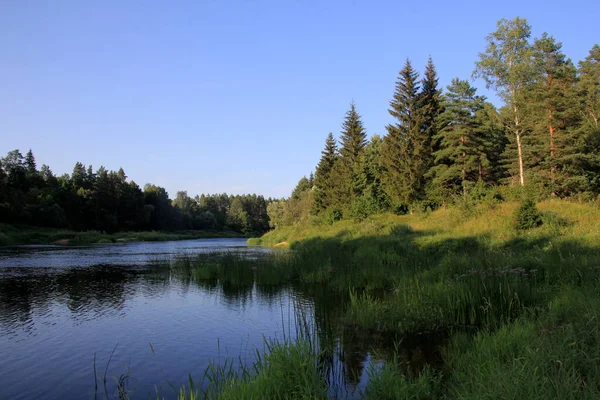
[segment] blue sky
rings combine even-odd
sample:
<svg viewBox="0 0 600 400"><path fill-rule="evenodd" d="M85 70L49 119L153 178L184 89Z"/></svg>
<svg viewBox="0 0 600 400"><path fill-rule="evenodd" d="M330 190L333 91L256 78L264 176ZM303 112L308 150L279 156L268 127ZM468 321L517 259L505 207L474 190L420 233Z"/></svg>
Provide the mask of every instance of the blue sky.
<svg viewBox="0 0 600 400"><path fill-rule="evenodd" d="M328 131L338 135L343 117L353 99L369 133L385 133L385 125L393 121L387 111L397 74L408 56L420 72L431 54L444 87L454 77L469 78L478 54L485 46L485 36L494 30L498 18L526 17L537 37L545 30L562 42L564 52L577 63L599 39L600 7L596 1L431 1L427 2L327 0L315 1L249 1L202 0L184 1L4 0L0 2L0 152L32 148L39 164L48 163L56 174L70 173L76 161L112 169L121 168L142 187L146 182L162 185L173 198L177 190L187 190L190 195L205 193L257 193L275 197L287 196L302 175L307 175L317 163Z"/></svg>

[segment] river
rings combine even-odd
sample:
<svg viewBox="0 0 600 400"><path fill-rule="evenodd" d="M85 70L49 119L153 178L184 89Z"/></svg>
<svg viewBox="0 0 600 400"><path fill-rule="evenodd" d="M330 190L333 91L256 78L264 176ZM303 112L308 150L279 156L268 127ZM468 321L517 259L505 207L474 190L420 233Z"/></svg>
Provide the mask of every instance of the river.
<svg viewBox="0 0 600 400"><path fill-rule="evenodd" d="M293 337L295 313L300 309L313 319L325 320L324 316L314 317L318 299L327 295L288 287L229 287L212 284L201 285L175 278L168 273L158 273L151 268L153 261L185 254L208 253L216 251L241 251L251 255L263 253L268 249L247 246L244 239L204 239L172 242L111 244L82 247L30 246L0 248L0 399L70 399L117 398L115 380L126 375L130 398L156 398L158 391L165 398L175 398L173 388L187 383L189 374L195 379L199 379L211 361L219 363L232 359L252 362L256 349L264 349L265 338ZM353 339L347 332L343 345L344 363L343 386L361 387L367 379L366 366L371 356L368 350L377 342L372 338ZM335 313L335 301L323 300L320 304ZM104 389L104 376L108 380Z"/></svg>

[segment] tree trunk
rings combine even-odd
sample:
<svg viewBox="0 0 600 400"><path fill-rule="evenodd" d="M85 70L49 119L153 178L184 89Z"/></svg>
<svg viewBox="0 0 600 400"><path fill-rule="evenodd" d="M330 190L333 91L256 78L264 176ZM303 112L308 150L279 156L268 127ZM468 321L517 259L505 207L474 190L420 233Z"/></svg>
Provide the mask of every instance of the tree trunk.
<svg viewBox="0 0 600 400"><path fill-rule="evenodd" d="M519 172L519 177L520 185L525 186L524 175L523 156L522 151L521 132L520 127L520 122L518 116L518 109L516 105L513 105L514 116L515 120L515 133L517 145L518 152Z"/></svg>
<svg viewBox="0 0 600 400"><path fill-rule="evenodd" d="M550 155L552 164L551 167L551 180L554 184L555 180L555 173L556 167L554 163L555 155L555 148L554 139L556 131L556 128L553 126L552 121L552 110L548 110L549 119L549 123L550 145Z"/></svg>

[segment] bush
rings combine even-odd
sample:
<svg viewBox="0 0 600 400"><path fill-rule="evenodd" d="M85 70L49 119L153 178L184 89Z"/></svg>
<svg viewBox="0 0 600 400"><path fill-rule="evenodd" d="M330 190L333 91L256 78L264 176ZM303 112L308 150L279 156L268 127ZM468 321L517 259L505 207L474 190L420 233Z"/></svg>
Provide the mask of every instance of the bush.
<svg viewBox="0 0 600 400"><path fill-rule="evenodd" d="M348 217L352 218L359 221L363 220L369 216L377 213L381 211L378 204L377 199L370 196L363 195L354 199L351 205L348 213Z"/></svg>
<svg viewBox="0 0 600 400"><path fill-rule="evenodd" d="M324 221L325 223L330 225L337 221L339 221L342 219L343 215L341 211L337 209L328 209L325 213L324 217Z"/></svg>
<svg viewBox="0 0 600 400"><path fill-rule="evenodd" d="M535 203L531 200L525 200L516 211L514 217L514 226L517 231L523 231L538 227L543 224L543 217L541 212L537 208Z"/></svg>

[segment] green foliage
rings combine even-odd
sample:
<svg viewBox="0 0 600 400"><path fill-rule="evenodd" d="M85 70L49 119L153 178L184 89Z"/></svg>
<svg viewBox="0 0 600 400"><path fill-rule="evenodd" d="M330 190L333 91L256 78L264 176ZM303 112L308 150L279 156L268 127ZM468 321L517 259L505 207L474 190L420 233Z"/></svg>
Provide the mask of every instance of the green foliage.
<svg viewBox="0 0 600 400"><path fill-rule="evenodd" d="M341 220L343 215L341 211L337 209L331 208L325 211L323 221L324 219L325 223L330 225L337 221Z"/></svg>
<svg viewBox="0 0 600 400"><path fill-rule="evenodd" d="M368 216L376 214L382 211L382 208L379 200L375 196L367 194L364 194L354 199L351 204L348 213L348 217L358 220L362 220L368 217Z"/></svg>
<svg viewBox="0 0 600 400"><path fill-rule="evenodd" d="M270 343L268 353L259 358L253 369L257 371L256 375L247 374L240 377L227 379L216 397L223 400L234 399L323 399L327 399L327 388L324 379L319 375L317 357L309 343L300 341L293 344Z"/></svg>
<svg viewBox="0 0 600 400"><path fill-rule="evenodd" d="M314 202L312 206L312 211L315 213L321 212L331 206L332 202L331 185L330 179L332 170L338 157L337 150L337 144L332 133L329 133L327 137L324 150L321 153L321 158L316 168L314 183Z"/></svg>
<svg viewBox="0 0 600 400"><path fill-rule="evenodd" d="M418 198L421 190L425 164L421 158L425 153L428 147L429 139L421 135L422 122L418 115L421 105L419 93L418 74L413 68L411 63L408 59L400 73L397 81L393 99L390 103L389 113L398 121L394 124L386 127L388 133L384 138L381 151L382 163L385 168L383 179L386 192L394 204L407 204Z"/></svg>
<svg viewBox="0 0 600 400"><path fill-rule="evenodd" d="M57 178L46 164L37 170L35 158L31 149L25 157L17 150L13 150L0 160L0 222L33 225L41 227L66 228L81 231L96 230L109 233L124 231L159 230L167 231L182 230L214 230L225 231L234 230L245 235L260 235L268 230L267 200L262 196L252 195L230 196L225 194L207 195L191 198L186 191L180 191L172 202L164 188L148 183L142 190L134 181L128 181L124 170L109 171L102 166L96 170L79 162L75 164L71 175L66 174Z"/></svg>
<svg viewBox="0 0 600 400"><path fill-rule="evenodd" d="M522 203L516 211L514 215L514 226L517 231L524 231L535 228L541 226L544 221L541 213L537 208L535 203L531 200L527 200Z"/></svg>
<svg viewBox="0 0 600 400"><path fill-rule="evenodd" d="M296 200L300 199L303 194L308 191L312 189L312 185L310 181L306 177L302 177L297 184L293 191L292 190L291 198Z"/></svg>
<svg viewBox="0 0 600 400"><path fill-rule="evenodd" d="M487 45L485 52L480 53L473 76L484 79L488 88L496 89L498 94L506 103L507 120L514 137L517 150L516 160L518 179L521 186L525 185L524 159L523 152L523 136L526 132L526 120L528 116L525 110L527 104L525 97L528 88L535 76L535 70L531 61L532 57L532 50L529 41L531 34L531 29L526 20L518 17L512 20L500 19L497 24L497 30L486 37Z"/></svg>
<svg viewBox="0 0 600 400"><path fill-rule="evenodd" d="M432 178L430 185L429 192L435 192L442 203L450 197L458 194L465 195L469 185L484 179L485 173L489 166L488 153L492 146L486 140L482 123L476 116L484 107L485 98L475 95L476 90L467 82L455 78L448 88L448 92L444 98L444 112L439 116L440 131L435 137L439 142L438 148L433 154L435 160L427 175Z"/></svg>
<svg viewBox="0 0 600 400"><path fill-rule="evenodd" d="M419 215L372 215L359 222L339 221L330 226L283 228L271 232L263 239L265 243L289 240L291 251L268 254L261 260L233 260L210 262L202 276L251 287L265 283L321 284L324 291L348 293L340 316L341 324L351 332L367 332L370 339L389 334L404 339L432 332L451 339L437 343L441 351L439 364L434 363L412 370L398 353L390 358L373 354L364 396L368 398L535 398L597 398L600 381L600 365L596 356L600 348L598 337L600 301L598 289L600 253L597 226L600 214L595 206L555 200L532 205L544 222L542 227L522 235L515 234L509 216L519 210L518 204L500 204L491 209L474 204L475 212L457 222L449 218L456 210L450 208L433 211L427 218ZM482 187L471 189L474 200L494 195L495 189ZM419 349L409 349L406 359L419 359ZM190 271L201 269L192 264Z"/></svg>
<svg viewBox="0 0 600 400"><path fill-rule="evenodd" d="M416 376L406 376L401 373L401 366L398 362L395 356L393 361L385 363L380 369L372 368L369 372L369 380L365 390L364 399L389 400L428 400L442 397L441 376L428 366Z"/></svg>

